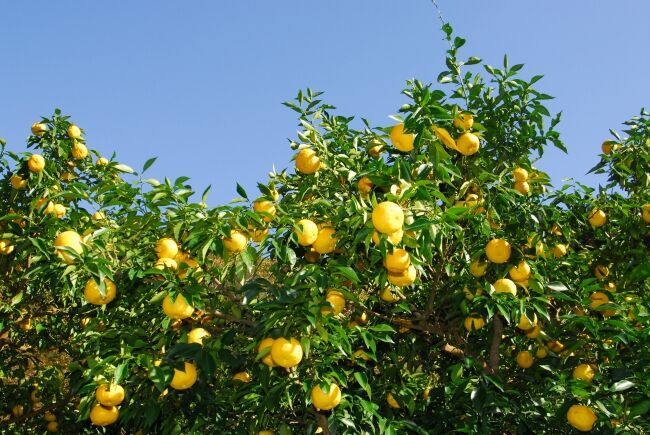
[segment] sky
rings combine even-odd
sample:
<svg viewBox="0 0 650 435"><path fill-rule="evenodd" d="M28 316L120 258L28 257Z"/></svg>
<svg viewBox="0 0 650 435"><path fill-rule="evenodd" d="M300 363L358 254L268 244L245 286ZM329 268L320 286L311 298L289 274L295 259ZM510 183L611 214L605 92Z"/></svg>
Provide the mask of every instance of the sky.
<svg viewBox="0 0 650 435"><path fill-rule="evenodd" d="M340 115L364 117L377 126L387 126L406 98L400 93L409 77L432 83L443 68L445 46L435 10L429 0L331 0L327 1L201 0L186 1L152 0L121 2L68 0L54 3L28 0L0 3L0 134L13 149L24 147L32 123L60 108L85 130L89 146L108 156L115 150L118 160L139 170L149 157L159 157L147 174L155 178L189 176L197 193L212 184L209 204L222 204L237 196L235 187L238 180L254 198L256 181L264 181L274 165L279 169L292 165L287 139L296 137L297 123L294 113L280 104L307 87L325 92L324 100L336 106ZM557 97L548 104L552 111L564 111L559 129L569 149L569 156L551 149L537 166L548 172L557 186L568 176L593 186L603 179L584 175L598 160L599 149L610 128L620 130L622 122L650 105L650 57L645 44L650 5L648 0L558 0L532 1L510 0L438 0L444 16L467 42L462 53L477 56L496 66L507 52L511 63L525 63L524 77L545 74L537 89Z"/></svg>

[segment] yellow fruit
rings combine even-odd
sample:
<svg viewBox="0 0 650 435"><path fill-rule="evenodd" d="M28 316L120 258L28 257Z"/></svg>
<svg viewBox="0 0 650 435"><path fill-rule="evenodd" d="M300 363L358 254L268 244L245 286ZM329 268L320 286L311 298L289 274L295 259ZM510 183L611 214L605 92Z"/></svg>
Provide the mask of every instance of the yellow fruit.
<svg viewBox="0 0 650 435"><path fill-rule="evenodd" d="M530 276L531 272L531 268L526 261L522 260L517 266L513 266L509 271L509 274L513 281L519 282L523 282L527 280Z"/></svg>
<svg viewBox="0 0 650 435"><path fill-rule="evenodd" d="M479 296L483 294L483 289L481 288L477 288L474 293L466 286L465 286L463 290L466 299L471 301L472 300L477 296Z"/></svg>
<svg viewBox="0 0 650 435"><path fill-rule="evenodd" d="M155 249L158 258L169 258L173 259L178 254L179 250L178 244L171 238L162 238L157 241Z"/></svg>
<svg viewBox="0 0 650 435"><path fill-rule="evenodd" d="M39 173L43 171L45 167L45 159L39 154L32 154L28 160L27 164L30 171L34 173Z"/></svg>
<svg viewBox="0 0 650 435"><path fill-rule="evenodd" d="M329 290L326 297L326 301L331 305L328 307L321 307L321 314L326 315L332 314L336 316L342 312L345 307L346 301L344 295L340 292L336 290Z"/></svg>
<svg viewBox="0 0 650 435"><path fill-rule="evenodd" d="M386 397L386 400L389 406L394 409L400 409L401 407L397 401L394 397L392 393L389 392Z"/></svg>
<svg viewBox="0 0 650 435"><path fill-rule="evenodd" d="M545 346L541 346L537 348L535 355L536 358L541 359L545 358L548 354L548 351L546 347Z"/></svg>
<svg viewBox="0 0 650 435"><path fill-rule="evenodd" d="M24 413L24 406L22 405L16 405L12 407L12 415L15 417L21 417Z"/></svg>
<svg viewBox="0 0 650 435"><path fill-rule="evenodd" d="M249 226L249 230L248 232L250 237L252 241L256 243L260 243L264 241L264 239L268 236L269 232L269 229L257 230L251 229Z"/></svg>
<svg viewBox="0 0 650 435"><path fill-rule="evenodd" d="M303 351L299 341L294 338L290 338L290 340L281 337L273 341L271 348L271 357L276 365L286 368L290 368L299 364L303 356Z"/></svg>
<svg viewBox="0 0 650 435"><path fill-rule="evenodd" d="M384 234L392 234L402 229L404 222L404 213L400 206L390 201L386 201L381 203L380 203L373 209L372 216L372 221L376 230Z"/></svg>
<svg viewBox="0 0 650 435"><path fill-rule="evenodd" d="M15 247L11 244L11 240L7 239L0 239L0 254L3 255L8 255L12 253L13 252Z"/></svg>
<svg viewBox="0 0 650 435"><path fill-rule="evenodd" d="M417 272L414 266L411 264L404 272L396 274L389 272L387 276L389 282L394 285L399 287L403 287L412 285L415 281L417 276Z"/></svg>
<svg viewBox="0 0 650 435"><path fill-rule="evenodd" d="M473 115L467 112L460 112L455 118L453 122L454 126L460 129L464 130L468 130L472 128L474 121Z"/></svg>
<svg viewBox="0 0 650 435"><path fill-rule="evenodd" d="M483 318L482 317L478 317L470 316L471 317L466 317L464 321L464 326L467 331L474 331L480 329L485 326L485 322Z"/></svg>
<svg viewBox="0 0 650 435"><path fill-rule="evenodd" d="M608 155L613 151L611 150L615 150L619 148L619 146L615 141L611 140L607 140L602 143L601 148L602 153Z"/></svg>
<svg viewBox="0 0 650 435"><path fill-rule="evenodd" d="M337 240L335 236L335 230L330 227L326 227L321 229L318 233L317 237L312 246L315 251L320 254L328 254L334 251L336 247Z"/></svg>
<svg viewBox="0 0 650 435"><path fill-rule="evenodd" d="M600 292L595 292L590 295L590 308L595 310L599 306L606 304L610 302L609 298L606 293ZM615 314L615 310L604 310L600 312L605 316L611 316Z"/></svg>
<svg viewBox="0 0 650 435"><path fill-rule="evenodd" d="M554 223L551 229L551 233L554 235L558 236L562 236L563 234L560 228L557 224Z"/></svg>
<svg viewBox="0 0 650 435"><path fill-rule="evenodd" d="M262 430L264 431L260 431L259 430L258 435L275 435L274 432L266 430Z"/></svg>
<svg viewBox="0 0 650 435"><path fill-rule="evenodd" d="M69 231L60 232L55 239L54 244L55 250L58 256L67 264L73 264L76 258L69 252L63 251L65 250L60 248L68 248L81 255L83 251L82 242L80 235L74 231Z"/></svg>
<svg viewBox="0 0 650 435"><path fill-rule="evenodd" d="M68 127L67 132L67 134L69 138L73 139L73 140L81 138L81 131L79 127L73 124L72 124Z"/></svg>
<svg viewBox="0 0 650 435"><path fill-rule="evenodd" d="M511 253L511 245L506 240L502 239L492 239L487 243L485 250L488 260L494 263L499 264L505 263L509 260Z"/></svg>
<svg viewBox="0 0 650 435"><path fill-rule="evenodd" d="M244 233L238 230L234 229L230 233L230 238L223 238L223 243L225 248L228 252L235 253L241 252L245 250L248 242L248 240Z"/></svg>
<svg viewBox="0 0 650 435"><path fill-rule="evenodd" d="M119 412L118 408L114 406L106 407L100 404L95 404L91 410L90 415L90 419L93 425L100 426L106 426L114 423L118 420L119 416Z"/></svg>
<svg viewBox="0 0 650 435"><path fill-rule="evenodd" d="M57 420L57 419L56 415L49 411L46 411L43 415L44 420L49 422L53 422Z"/></svg>
<svg viewBox="0 0 650 435"><path fill-rule="evenodd" d="M480 262L479 260L474 260L470 265L470 274L478 278L482 277L486 274L488 266L488 263L484 262Z"/></svg>
<svg viewBox="0 0 650 435"><path fill-rule="evenodd" d="M326 393L319 385L314 386L311 391L311 396L312 404L315 408L319 410L323 410L327 411L332 409L340 403L341 399L341 391L337 384L333 383L329 385L329 389Z"/></svg>
<svg viewBox="0 0 650 435"><path fill-rule="evenodd" d="M64 217L66 213L67 209L61 204L54 204L50 213L51 214L57 218L60 219Z"/></svg>
<svg viewBox="0 0 650 435"><path fill-rule="evenodd" d="M607 216L603 210L596 208L591 211L589 215L588 220L590 224L593 228L597 228L603 226L607 221Z"/></svg>
<svg viewBox="0 0 650 435"><path fill-rule="evenodd" d="M61 175L60 179L65 182L69 182L75 179L76 177L76 175L72 172L66 172Z"/></svg>
<svg viewBox="0 0 650 435"><path fill-rule="evenodd" d="M563 244L556 244L553 249L553 253L556 258L560 258L566 255L567 253L567 246Z"/></svg>
<svg viewBox="0 0 650 435"><path fill-rule="evenodd" d="M262 215L263 221L267 222L271 222L276 214L276 208L274 203L270 201L264 200L258 200L253 203L253 210L258 214Z"/></svg>
<svg viewBox="0 0 650 435"><path fill-rule="evenodd" d="M447 147L452 149L457 150L457 145L455 141L448 132L445 128L435 127L435 125L432 129L437 138Z"/></svg>
<svg viewBox="0 0 650 435"><path fill-rule="evenodd" d="M186 300L182 294L177 294L177 295L174 301L172 301L170 296L166 295L163 301L162 306L164 313L169 317L173 319L184 319L189 317L193 314L194 310L193 306L189 305Z"/></svg>
<svg viewBox="0 0 650 435"><path fill-rule="evenodd" d="M537 325L537 317L535 313L532 322L526 314L522 314L520 318L520 320L517 326L520 330L527 331L531 329Z"/></svg>
<svg viewBox="0 0 650 435"><path fill-rule="evenodd" d="M305 148L300 150L297 154L295 158L295 163L297 171L306 174L312 174L318 171L321 167L321 163L319 158L314 150L309 148Z"/></svg>
<svg viewBox="0 0 650 435"><path fill-rule="evenodd" d="M190 331L187 336L187 343L195 343L203 346L203 339L212 335L203 328L199 328L195 328Z"/></svg>
<svg viewBox="0 0 650 435"><path fill-rule="evenodd" d="M265 349L269 349L269 351L261 360L264 364L270 367L274 367L276 365L273 360L271 354L270 350L275 340L273 338L267 337L260 342L258 346L258 354L262 352Z"/></svg>
<svg viewBox="0 0 650 435"><path fill-rule="evenodd" d="M250 374L244 371L245 372L239 372L234 375L233 376L233 381L238 381L243 383L247 383L251 382L252 378Z"/></svg>
<svg viewBox="0 0 650 435"><path fill-rule="evenodd" d="M533 355L528 351L520 351L516 357L516 361L518 365L522 368L526 369L531 367L534 361Z"/></svg>
<svg viewBox="0 0 650 435"><path fill-rule="evenodd" d="M645 203L642 207L642 217L643 221L647 224L650 224L650 203L646 204Z"/></svg>
<svg viewBox="0 0 650 435"><path fill-rule="evenodd" d="M37 136L41 136L47 131L47 127L45 123L36 123L32 124L31 129L32 134L36 135Z"/></svg>
<svg viewBox="0 0 650 435"><path fill-rule="evenodd" d="M10 183L13 189L18 190L22 190L26 188L27 186L27 180L24 180L21 176L17 175L13 175L10 179Z"/></svg>
<svg viewBox="0 0 650 435"><path fill-rule="evenodd" d="M58 422L56 421L49 421L47 425L46 426L46 430L53 433L56 432L58 432Z"/></svg>
<svg viewBox="0 0 650 435"><path fill-rule="evenodd" d="M174 369L174 374L172 379L169 385L173 388L177 390L185 390L191 388L197 380L197 373L195 365L193 363L185 362L183 371L177 370L179 369Z"/></svg>
<svg viewBox="0 0 650 435"><path fill-rule="evenodd" d="M389 273L400 274L404 272L411 264L410 257L409 253L405 250L400 248L396 248L391 252L387 252L386 256L384 260L384 264Z"/></svg>
<svg viewBox="0 0 650 435"><path fill-rule="evenodd" d="M529 176L527 170L523 168L519 167L518 167L513 171L513 175L516 182L525 182L527 181Z"/></svg>
<svg viewBox="0 0 650 435"><path fill-rule="evenodd" d="M373 184L371 180L367 177L363 177L358 181L357 186L359 191L363 194L367 194L371 192L373 188Z"/></svg>
<svg viewBox="0 0 650 435"><path fill-rule="evenodd" d="M477 153L480 147L480 143L479 139L475 134L471 133L464 133L459 137L457 138L456 143L457 150L462 154L466 156L469 156Z"/></svg>
<svg viewBox="0 0 650 435"><path fill-rule="evenodd" d="M528 182L526 181L516 181L513 188L523 195L527 195L530 191L530 187Z"/></svg>
<svg viewBox="0 0 650 435"><path fill-rule="evenodd" d="M547 347L552 351L555 353L560 353L565 348L564 344L556 340L552 340L547 343Z"/></svg>
<svg viewBox="0 0 650 435"><path fill-rule="evenodd" d="M400 243L403 237L404 233L402 229L401 229L393 233L385 235L387 239L391 244L396 245ZM380 233L375 230L372 235L372 240L377 246L380 242Z"/></svg>
<svg viewBox="0 0 650 435"><path fill-rule="evenodd" d="M380 140L376 139L374 139L370 141L370 146L368 149L368 153L371 157L378 158L381 154L383 150L383 144Z"/></svg>
<svg viewBox="0 0 650 435"><path fill-rule="evenodd" d="M601 280L609 276L609 269L607 266L601 265L597 265L594 270L594 274L597 279Z"/></svg>
<svg viewBox="0 0 650 435"><path fill-rule="evenodd" d="M400 123L392 127L390 134L390 138L392 143L394 147L400 151L405 152L411 152L414 148L413 144L414 142L414 135L405 133L404 123Z"/></svg>
<svg viewBox="0 0 650 435"><path fill-rule="evenodd" d="M101 211L96 211L91 217L91 221L95 223L105 220L106 218L105 214Z"/></svg>
<svg viewBox="0 0 650 435"><path fill-rule="evenodd" d="M104 166L108 165L109 161L107 158L103 157L99 157L96 162L96 165L99 166Z"/></svg>
<svg viewBox="0 0 650 435"><path fill-rule="evenodd" d="M312 221L308 219L301 219L295 226L294 231L296 234L298 242L301 246L308 246L313 244L316 240L318 236L318 228L316 224Z"/></svg>
<svg viewBox="0 0 650 435"><path fill-rule="evenodd" d="M515 283L511 279L503 278L496 281L493 285L496 293L506 293L511 295L516 296L517 292Z"/></svg>
<svg viewBox="0 0 650 435"><path fill-rule="evenodd" d="M525 332L525 334L528 338L533 339L534 339L538 338L541 332L541 328L539 325L535 325L535 326Z"/></svg>
<svg viewBox="0 0 650 435"><path fill-rule="evenodd" d="M590 383L593 379L595 375L595 372L591 365L587 364L580 364L574 368L572 374L572 378L576 380L581 380Z"/></svg>
<svg viewBox="0 0 650 435"><path fill-rule="evenodd" d="M314 248L311 248L303 254L306 262L311 263L317 263L320 259L320 254L317 252L312 249Z"/></svg>
<svg viewBox="0 0 650 435"><path fill-rule="evenodd" d="M392 303L395 302L399 301L400 299L398 295L393 293L390 286L386 286L382 292L380 293L380 297L383 301Z"/></svg>
<svg viewBox="0 0 650 435"><path fill-rule="evenodd" d="M90 278L87 282L84 288L84 295L87 302L94 305L106 305L116 298L116 287L114 283L107 278L104 278L105 293L102 297L98 283L94 279Z"/></svg>
<svg viewBox="0 0 650 435"><path fill-rule="evenodd" d="M156 262L154 266L154 268L161 270L170 269L177 270L178 266L177 262L172 258L159 258Z"/></svg>
<svg viewBox="0 0 650 435"><path fill-rule="evenodd" d="M72 147L71 152L73 159L77 160L81 160L85 159L88 155L88 151L87 147L83 143L75 142Z"/></svg>
<svg viewBox="0 0 650 435"><path fill-rule="evenodd" d="M592 409L584 405L572 405L569 409L566 416L569 424L579 431L586 432L591 431L594 425L597 420L596 416Z"/></svg>
<svg viewBox="0 0 650 435"><path fill-rule="evenodd" d="M95 397L98 403L107 407L114 406L121 404L125 397L125 393L123 387L119 385L113 384L103 384L98 386L95 393Z"/></svg>

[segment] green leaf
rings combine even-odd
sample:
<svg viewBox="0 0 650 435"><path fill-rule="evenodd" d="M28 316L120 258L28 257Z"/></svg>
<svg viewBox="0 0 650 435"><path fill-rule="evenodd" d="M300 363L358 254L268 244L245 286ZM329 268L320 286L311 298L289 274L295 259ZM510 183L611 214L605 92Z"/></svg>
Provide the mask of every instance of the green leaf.
<svg viewBox="0 0 650 435"><path fill-rule="evenodd" d="M246 192L244 188L238 183L237 182L236 189L237 193L242 197L247 200L248 200L248 197Z"/></svg>
<svg viewBox="0 0 650 435"><path fill-rule="evenodd" d="M151 167L157 159L157 157L153 157L149 159L148 159L143 166L142 173L144 173L147 169Z"/></svg>

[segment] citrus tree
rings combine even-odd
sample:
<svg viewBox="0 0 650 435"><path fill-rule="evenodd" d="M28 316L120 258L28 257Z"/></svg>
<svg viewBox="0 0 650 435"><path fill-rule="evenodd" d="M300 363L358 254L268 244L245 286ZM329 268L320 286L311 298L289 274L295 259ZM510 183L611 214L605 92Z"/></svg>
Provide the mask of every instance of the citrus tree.
<svg viewBox="0 0 650 435"><path fill-rule="evenodd" d="M561 117L551 115L543 103L552 97L534 88L542 76L520 77L521 65L487 66L474 56L461 61L457 52L465 42L445 23L447 69L437 77L438 87L411 79L403 93L408 99L391 126L377 127L338 114L311 89L285 104L299 115L299 131L290 144L295 151L295 168L273 173L254 196L237 185L238 198L229 205L207 207L207 190L197 203L187 177L160 181L142 175L155 161L151 158L139 172L87 148L83 131L59 111L33 125L25 153L12 152L2 143L0 286L0 426L5 431L148 433L325 433L568 433L579 431L605 433L642 433L650 430L650 282L650 115L644 111L629 121L623 134L612 131L593 171L606 177L598 189L573 182L552 190L548 175L533 166L548 145L565 150L556 127Z"/></svg>

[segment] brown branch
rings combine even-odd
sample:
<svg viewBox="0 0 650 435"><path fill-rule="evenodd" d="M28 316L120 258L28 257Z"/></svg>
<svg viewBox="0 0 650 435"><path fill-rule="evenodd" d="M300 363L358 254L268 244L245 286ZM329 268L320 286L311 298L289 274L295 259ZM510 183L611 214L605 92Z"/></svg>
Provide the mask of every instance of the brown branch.
<svg viewBox="0 0 650 435"><path fill-rule="evenodd" d="M503 329L503 322L499 315L495 315L492 322L493 326L493 334L489 352L489 357L487 371L494 375L498 371L499 359L499 347L501 343L502 339Z"/></svg>
<svg viewBox="0 0 650 435"><path fill-rule="evenodd" d="M331 433L329 429L328 421L326 416L318 412L315 412L316 419L317 423L322 429L322 433L325 435L331 435Z"/></svg>
<svg viewBox="0 0 650 435"><path fill-rule="evenodd" d="M254 326L255 322L252 321L247 319L239 318L232 316L222 312L222 311L216 309L212 311L211 310L211 314L216 317L233 323L237 323L249 326Z"/></svg>

